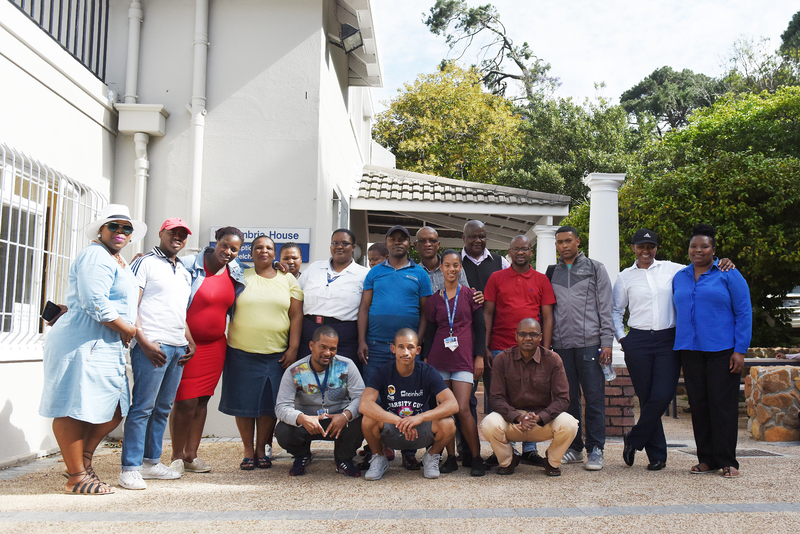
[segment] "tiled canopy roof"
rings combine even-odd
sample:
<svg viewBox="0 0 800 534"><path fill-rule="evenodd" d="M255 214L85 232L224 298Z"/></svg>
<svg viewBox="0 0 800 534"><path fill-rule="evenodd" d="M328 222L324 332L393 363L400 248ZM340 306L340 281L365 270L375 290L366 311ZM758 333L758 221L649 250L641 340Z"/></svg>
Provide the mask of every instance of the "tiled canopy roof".
<svg viewBox="0 0 800 534"><path fill-rule="evenodd" d="M483 203L513 205L532 205L569 206L570 197L496 185L457 180L381 167L366 165L358 189L358 199L425 201L471 203Z"/></svg>

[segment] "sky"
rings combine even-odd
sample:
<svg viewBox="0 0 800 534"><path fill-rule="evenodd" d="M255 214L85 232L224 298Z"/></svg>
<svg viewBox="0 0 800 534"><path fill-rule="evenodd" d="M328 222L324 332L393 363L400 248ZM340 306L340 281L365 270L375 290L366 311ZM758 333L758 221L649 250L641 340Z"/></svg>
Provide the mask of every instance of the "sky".
<svg viewBox="0 0 800 534"><path fill-rule="evenodd" d="M617 104L621 95L659 67L669 66L676 70L688 69L711 76L719 76L736 40L741 37L770 38L769 49L775 50L793 15L800 10L797 0L545 0L467 0L470 6L491 3L497 7L502 21L515 44L527 42L537 56L552 65L550 75L560 78L561 85L554 95L572 98L578 102L600 95ZM385 109L383 102L393 98L405 82L413 82L420 73L434 73L441 59L453 56L443 38L429 32L423 21L436 0L371 0L379 57L383 72L384 87L372 90L377 111ZM477 62L476 53L468 53L461 61L466 65ZM594 87L598 82L606 85L598 92Z"/></svg>

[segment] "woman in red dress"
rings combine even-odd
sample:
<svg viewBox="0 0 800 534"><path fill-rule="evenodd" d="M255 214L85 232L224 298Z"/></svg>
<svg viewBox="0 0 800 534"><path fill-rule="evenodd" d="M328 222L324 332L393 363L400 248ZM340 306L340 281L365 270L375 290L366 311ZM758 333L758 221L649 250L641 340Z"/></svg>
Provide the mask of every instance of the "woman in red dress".
<svg viewBox="0 0 800 534"><path fill-rule="evenodd" d="M193 358L185 365L170 418L170 430L173 452L170 468L178 472L207 472L211 470L210 466L196 456L203 433L209 399L214 393L223 369L227 345L225 333L228 315L238 294L244 290L243 268L235 261L245 237L236 227L225 227L216 231L216 246L203 249L198 255L180 258L192 277L192 292L187 313L187 325L197 346L197 350Z"/></svg>

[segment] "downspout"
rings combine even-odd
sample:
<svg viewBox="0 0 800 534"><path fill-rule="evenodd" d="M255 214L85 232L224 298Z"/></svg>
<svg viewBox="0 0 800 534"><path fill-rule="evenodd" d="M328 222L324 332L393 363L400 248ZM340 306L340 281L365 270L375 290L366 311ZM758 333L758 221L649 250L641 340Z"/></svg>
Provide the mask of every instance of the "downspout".
<svg viewBox="0 0 800 534"><path fill-rule="evenodd" d="M140 37L143 15L142 4L137 0L133 0L128 12L129 22L129 27L124 104L135 104L137 101ZM149 172L149 162L147 152L147 147L150 136L146 133L136 132L134 136L134 147L136 158L134 164L134 187L133 218L141 221L145 221L145 210L147 183ZM134 254L142 252L144 242L140 241L132 246Z"/></svg>
<svg viewBox="0 0 800 534"><path fill-rule="evenodd" d="M193 49L193 77L191 102L192 158L191 166L192 172L190 187L189 223L194 232L189 238L188 248L200 251L200 222L202 191L204 131L206 110L206 81L207 73L209 0L196 0L195 27Z"/></svg>

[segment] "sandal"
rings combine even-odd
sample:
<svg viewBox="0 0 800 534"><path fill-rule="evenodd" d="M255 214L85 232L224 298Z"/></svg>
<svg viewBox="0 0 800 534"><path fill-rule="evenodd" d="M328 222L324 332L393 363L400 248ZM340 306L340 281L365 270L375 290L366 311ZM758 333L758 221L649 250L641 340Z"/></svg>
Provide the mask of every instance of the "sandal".
<svg viewBox="0 0 800 534"><path fill-rule="evenodd" d="M93 452L87 451L83 451L84 464L84 468L87 474L92 477L99 480L99 478L96 474L92 466ZM89 464L87 467L85 460L89 460Z"/></svg>
<svg viewBox="0 0 800 534"><path fill-rule="evenodd" d="M730 478L735 478L740 476L739 473L738 469L732 466L726 466L722 468L722 477L727 479Z"/></svg>
<svg viewBox="0 0 800 534"><path fill-rule="evenodd" d="M114 488L92 476L85 470L77 473L67 473L71 477L83 474L84 475L79 482L74 485L72 489L65 489L64 493L68 494L85 495L103 495L114 494L115 492Z"/></svg>
<svg viewBox="0 0 800 534"><path fill-rule="evenodd" d="M252 458L245 457L240 464L240 469L245 471L254 470L255 468L255 464Z"/></svg>
<svg viewBox="0 0 800 534"><path fill-rule="evenodd" d="M692 467L690 471L691 474L707 474L719 471L719 468L715 469L711 469L706 463L699 463Z"/></svg>
<svg viewBox="0 0 800 534"><path fill-rule="evenodd" d="M272 467L272 463L270 458L265 456L266 457L257 457L256 460L255 464L257 468L262 469L266 469Z"/></svg>

